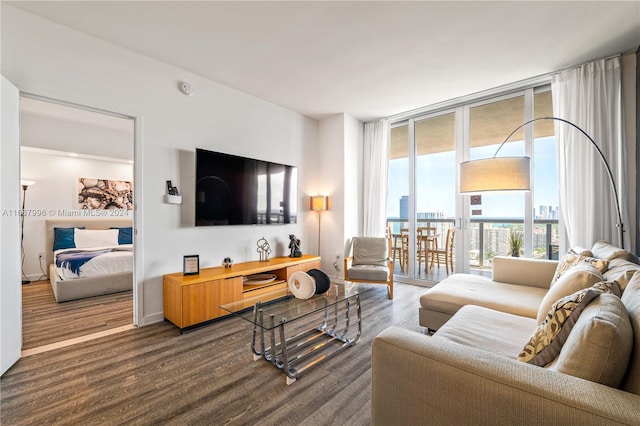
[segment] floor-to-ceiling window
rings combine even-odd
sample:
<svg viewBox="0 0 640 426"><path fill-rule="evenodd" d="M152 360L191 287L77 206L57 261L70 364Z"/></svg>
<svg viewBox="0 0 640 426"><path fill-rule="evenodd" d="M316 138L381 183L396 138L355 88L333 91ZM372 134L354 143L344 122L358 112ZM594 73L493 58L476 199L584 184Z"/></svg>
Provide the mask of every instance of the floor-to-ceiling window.
<svg viewBox="0 0 640 426"><path fill-rule="evenodd" d="M417 279L428 279L430 271L435 272L434 268L437 264L431 254L432 250L444 247L445 240L448 230L453 228L455 219L456 183L455 128L455 112L451 111L418 118L413 121L416 152L415 173L415 190L416 210L415 233L415 255L417 260L413 276Z"/></svg>
<svg viewBox="0 0 640 426"><path fill-rule="evenodd" d="M559 214L558 208L559 204L557 154L553 120L543 120L534 122L534 141L532 161L533 167L533 186L534 190L532 196L534 220L534 226L532 238L533 250L532 256L536 258L550 258L557 259L559 238L558 224ZM553 115L551 90L535 92L534 99L534 118L549 117Z"/></svg>
<svg viewBox="0 0 640 426"><path fill-rule="evenodd" d="M394 257L396 261L396 274L411 281L438 281L447 275L444 267L430 264L429 253L421 243L421 229L430 227L437 238L431 249L443 250L448 229L455 229L455 246L453 250L456 271L479 273L489 270L495 255L514 255L532 257L552 257L557 241L558 198L555 141L552 121L540 121L527 125L511 136L500 150L498 156L530 156L532 160L532 192L491 192L468 195L458 194L457 171L459 161L493 156L510 132L530 119L552 115L551 92L547 86L480 98L402 118L392 124L387 217L394 234Z"/></svg>
<svg viewBox="0 0 640 426"><path fill-rule="evenodd" d="M470 218L467 236L470 247L469 254L469 262L471 267L486 268L491 267L491 260L495 255L511 253L512 246L524 236L525 212L525 192L486 192L470 197ZM508 96L497 100L491 99L469 107L469 134L470 146L469 159L474 160L496 156L525 156L524 128L518 132L497 151L506 136L525 121L525 103L524 94L515 96ZM524 243L521 247L514 248L519 255Z"/></svg>
<svg viewBox="0 0 640 426"><path fill-rule="evenodd" d="M408 123L402 123L391 127L390 134L390 153L388 178L387 211L388 223L392 230L393 238L393 255L395 263L395 275L407 277L408 272L408 259L406 255L408 241L403 239L408 231L409 219L409 187L410 183L409 150Z"/></svg>

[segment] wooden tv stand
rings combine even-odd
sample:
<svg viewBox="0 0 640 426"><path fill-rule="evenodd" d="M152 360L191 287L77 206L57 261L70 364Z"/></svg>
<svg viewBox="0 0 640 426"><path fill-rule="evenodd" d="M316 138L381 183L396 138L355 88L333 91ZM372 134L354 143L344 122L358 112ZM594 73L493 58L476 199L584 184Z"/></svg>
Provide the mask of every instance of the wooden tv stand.
<svg viewBox="0 0 640 426"><path fill-rule="evenodd" d="M182 330L230 314L220 308L221 305L241 301L247 298L286 288L289 277L296 271L307 271L314 268L320 268L320 256L304 255L300 258L276 257L265 262L255 261L234 264L231 268L217 267L201 269L199 275L190 275L184 276L181 272L163 275L163 299L164 317ZM261 273L269 273L277 276L275 281L261 285L243 285L243 277Z"/></svg>

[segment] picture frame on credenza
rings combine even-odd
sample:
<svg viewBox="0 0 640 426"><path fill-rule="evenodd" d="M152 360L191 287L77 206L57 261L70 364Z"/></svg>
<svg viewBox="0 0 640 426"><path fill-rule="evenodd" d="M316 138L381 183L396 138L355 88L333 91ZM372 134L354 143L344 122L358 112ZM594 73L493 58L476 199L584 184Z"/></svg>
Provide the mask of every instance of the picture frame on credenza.
<svg viewBox="0 0 640 426"><path fill-rule="evenodd" d="M183 275L187 276L188 275L199 275L199 255L185 255L183 258Z"/></svg>

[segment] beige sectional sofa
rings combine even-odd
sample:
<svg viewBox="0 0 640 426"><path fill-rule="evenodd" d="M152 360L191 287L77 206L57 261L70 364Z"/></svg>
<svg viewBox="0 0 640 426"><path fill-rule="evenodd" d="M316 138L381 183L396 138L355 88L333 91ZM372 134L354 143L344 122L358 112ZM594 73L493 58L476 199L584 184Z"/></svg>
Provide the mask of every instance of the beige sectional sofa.
<svg viewBox="0 0 640 426"><path fill-rule="evenodd" d="M617 424L640 425L640 266L636 256L604 242L599 242L590 250L559 262L516 258L494 258L493 279L455 273L425 293L420 300L420 324L437 331L431 336L396 327L389 328L374 339L372 350L372 423L376 425L402 425L429 424L438 425L553 424L600 425ZM576 294L591 294L594 283L613 282L621 289L621 297L605 292L582 306L582 313L565 318L577 319L562 338L564 343L553 361L537 366L517 358L527 354L523 349L534 333L552 320L550 313ZM581 262L590 255L600 260L588 259L588 264ZM575 266L565 269L574 260Z"/></svg>

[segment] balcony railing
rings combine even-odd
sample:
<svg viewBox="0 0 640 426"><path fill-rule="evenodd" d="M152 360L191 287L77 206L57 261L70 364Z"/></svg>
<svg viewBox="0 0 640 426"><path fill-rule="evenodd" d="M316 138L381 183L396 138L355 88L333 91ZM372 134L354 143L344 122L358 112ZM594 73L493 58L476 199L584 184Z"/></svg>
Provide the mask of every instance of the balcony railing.
<svg viewBox="0 0 640 426"><path fill-rule="evenodd" d="M470 242L469 259L469 267L478 269L491 268L493 257L499 255L506 256L511 255L509 243L509 236L512 231L524 231L524 220L519 218L483 218L481 219L471 219L469 227L466 232ZM558 237L558 221L554 219L535 219L533 233L533 258L557 259ZM417 220L417 226L425 226L436 227L439 235L445 236L447 229L454 226L454 218L429 218ZM387 224L391 227L393 234L399 234L401 229L409 227L407 219L387 218Z"/></svg>

